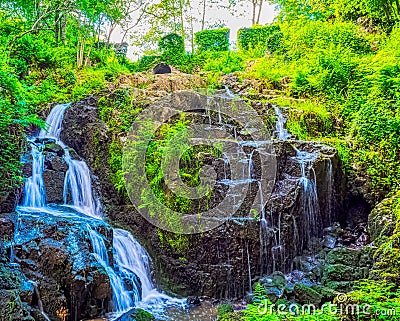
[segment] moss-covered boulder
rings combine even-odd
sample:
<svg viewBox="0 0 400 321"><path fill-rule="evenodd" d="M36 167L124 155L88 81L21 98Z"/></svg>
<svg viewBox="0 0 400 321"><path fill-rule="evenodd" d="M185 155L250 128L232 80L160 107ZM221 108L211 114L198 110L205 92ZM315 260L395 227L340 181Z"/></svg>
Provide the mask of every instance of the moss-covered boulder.
<svg viewBox="0 0 400 321"><path fill-rule="evenodd" d="M293 292L294 299L296 303L303 304L313 304L317 306L321 303L322 297L321 293L320 293L311 287L309 287L303 284L297 283L299 284L295 284Z"/></svg>
<svg viewBox="0 0 400 321"><path fill-rule="evenodd" d="M368 218L368 230L372 241L379 243L382 237L390 237L393 233L395 229L396 225L396 216L394 208L398 200L398 194L389 198L385 199L374 208L371 212Z"/></svg>

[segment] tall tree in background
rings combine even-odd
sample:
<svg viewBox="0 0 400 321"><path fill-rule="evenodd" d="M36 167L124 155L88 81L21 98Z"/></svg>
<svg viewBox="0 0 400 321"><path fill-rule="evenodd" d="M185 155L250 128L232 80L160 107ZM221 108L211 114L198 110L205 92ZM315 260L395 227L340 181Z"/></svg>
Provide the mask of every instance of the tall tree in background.
<svg viewBox="0 0 400 321"><path fill-rule="evenodd" d="M154 0L153 2L148 2L147 6L143 8L143 13L141 19L142 24L149 26L145 29L138 28L133 34L133 37L139 45L149 48L148 51L156 48L159 39L163 36L169 33L176 33L181 35L184 40L188 39L191 34L191 5L189 0L164 0L158 1Z"/></svg>
<svg viewBox="0 0 400 321"><path fill-rule="evenodd" d="M230 7L233 8L237 6L246 2L250 2L252 7L252 25L254 25L259 24L261 16L262 9L264 4L264 1L262 0L229 0Z"/></svg>

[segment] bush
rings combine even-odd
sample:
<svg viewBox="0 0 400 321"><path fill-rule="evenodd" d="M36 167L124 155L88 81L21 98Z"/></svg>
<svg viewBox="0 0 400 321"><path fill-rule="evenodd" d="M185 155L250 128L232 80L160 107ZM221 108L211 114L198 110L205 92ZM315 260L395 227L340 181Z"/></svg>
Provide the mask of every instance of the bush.
<svg viewBox="0 0 400 321"><path fill-rule="evenodd" d="M146 71L147 71L152 68L158 63L160 62L160 56L152 55L148 56L142 56L136 64L134 69L139 72Z"/></svg>
<svg viewBox="0 0 400 321"><path fill-rule="evenodd" d="M162 53L161 59L169 63L175 65L179 65L183 62L183 58L185 54L184 41L182 37L176 33L172 33L161 38L159 42L159 48Z"/></svg>
<svg viewBox="0 0 400 321"><path fill-rule="evenodd" d="M252 48L259 48L259 50L265 52L267 49L272 52L276 50L282 37L279 25L269 25L267 26L255 26L251 28L245 28L239 29L238 34L238 44L239 48L246 51Z"/></svg>
<svg viewBox="0 0 400 321"><path fill-rule="evenodd" d="M195 33L195 42L200 52L205 51L225 51L229 50L229 36L230 30L227 28L221 28L223 29L205 30Z"/></svg>

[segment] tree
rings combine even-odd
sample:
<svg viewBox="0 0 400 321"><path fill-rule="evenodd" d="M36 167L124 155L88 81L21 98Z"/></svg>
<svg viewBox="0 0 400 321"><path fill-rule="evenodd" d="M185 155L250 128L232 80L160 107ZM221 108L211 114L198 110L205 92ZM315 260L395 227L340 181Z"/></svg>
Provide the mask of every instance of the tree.
<svg viewBox="0 0 400 321"><path fill-rule="evenodd" d="M252 6L252 25L258 25L261 17L261 14L264 2L263 0L229 0L230 6L232 8L243 2L250 2Z"/></svg>

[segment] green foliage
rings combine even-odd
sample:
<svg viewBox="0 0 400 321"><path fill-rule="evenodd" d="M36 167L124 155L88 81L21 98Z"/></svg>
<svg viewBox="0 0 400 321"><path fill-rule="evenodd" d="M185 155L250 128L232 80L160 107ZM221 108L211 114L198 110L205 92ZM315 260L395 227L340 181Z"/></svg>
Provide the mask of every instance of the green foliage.
<svg viewBox="0 0 400 321"><path fill-rule="evenodd" d="M184 42L183 37L175 33L172 33L161 38L159 42L159 48L162 53L161 59L171 64L176 65L180 65L184 59L185 51Z"/></svg>
<svg viewBox="0 0 400 321"><path fill-rule="evenodd" d="M395 227L392 235L380 235L377 240L374 241L378 248L374 254L376 262L374 266L374 271L380 278L388 280L397 284L399 284L400 280L400 214L400 192L398 192L389 199L388 199L385 205L385 210L394 214L395 222ZM389 224L385 222L381 224Z"/></svg>
<svg viewBox="0 0 400 321"><path fill-rule="evenodd" d="M186 255L190 245L189 241L188 236L181 234L176 234L163 231L159 229L158 231L158 235L161 245L163 246L167 245L173 249L177 253L182 256ZM182 262L183 261L187 260L183 257L182 258Z"/></svg>
<svg viewBox="0 0 400 321"><path fill-rule="evenodd" d="M394 0L380 0L376 1L360 0L335 0L331 1L317 0L307 3L297 0L275 0L271 2L278 5L280 9L279 18L281 20L293 21L294 20L302 20L306 23L317 20L337 19L357 22L358 17L372 21L377 25L390 29L395 23L399 21L399 4Z"/></svg>
<svg viewBox="0 0 400 321"><path fill-rule="evenodd" d="M271 24L272 25L262 26L257 25L250 28L245 28L239 29L238 34L238 45L241 50L247 51L251 49L256 49L260 57L264 56L266 49L270 52L275 52L279 48L281 40L283 36L280 30L279 25Z"/></svg>
<svg viewBox="0 0 400 321"><path fill-rule="evenodd" d="M218 317L222 317L223 316L226 314L234 311L233 305L231 304L220 304L217 309L217 313Z"/></svg>
<svg viewBox="0 0 400 321"><path fill-rule="evenodd" d="M152 68L158 63L160 62L160 57L155 55L151 55L149 56L145 56L141 57L134 67L134 71L142 72L143 71L147 71Z"/></svg>
<svg viewBox="0 0 400 321"><path fill-rule="evenodd" d="M372 280L358 281L354 291L348 294L347 299L343 304L348 304L369 305L368 314L361 313L359 316L359 320L400 320L400 290L397 284L391 284L386 281L379 282Z"/></svg>
<svg viewBox="0 0 400 321"><path fill-rule="evenodd" d="M132 321L151 321L155 320L154 314L153 316L150 312L149 312L142 309L137 309L134 314Z"/></svg>
<svg viewBox="0 0 400 321"><path fill-rule="evenodd" d="M24 129L31 125L44 127L44 122L40 120L34 112L32 107L26 100L30 94L27 88L20 82L16 76L11 73L12 70L4 63L4 57L0 56L0 138L1 136L0 145L0 166L2 169L0 172L0 181L1 183L0 194L7 194L10 189L14 188L20 184L22 179L19 160L23 145L23 139L25 138Z"/></svg>
<svg viewBox="0 0 400 321"><path fill-rule="evenodd" d="M208 58L206 63L202 66L202 71L207 71L218 72L226 74L231 73L236 71L240 71L244 70L244 57L239 53L227 51L225 52L217 53L213 53L207 54Z"/></svg>
<svg viewBox="0 0 400 321"><path fill-rule="evenodd" d="M227 28L220 28L222 29L205 30L195 33L195 42L199 51L201 52L206 51L225 51L229 50L229 36L230 30Z"/></svg>

